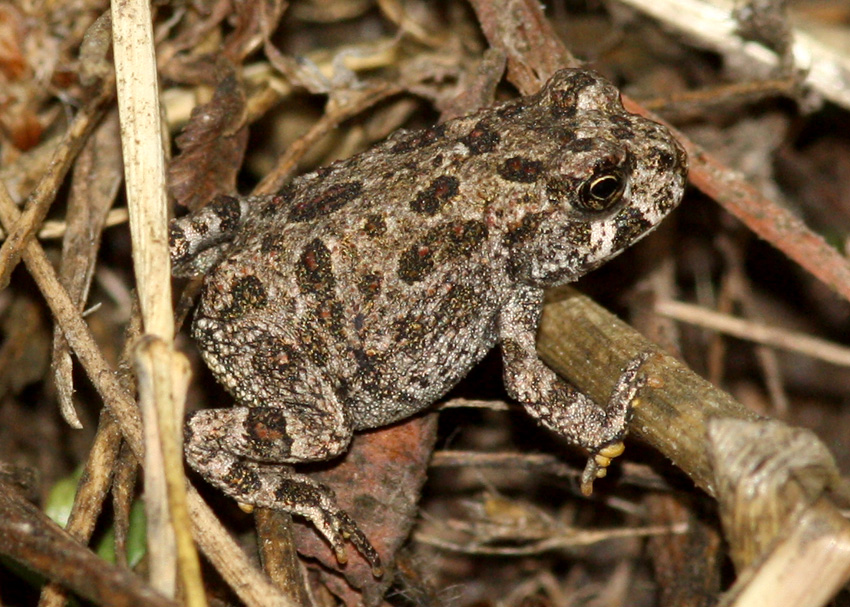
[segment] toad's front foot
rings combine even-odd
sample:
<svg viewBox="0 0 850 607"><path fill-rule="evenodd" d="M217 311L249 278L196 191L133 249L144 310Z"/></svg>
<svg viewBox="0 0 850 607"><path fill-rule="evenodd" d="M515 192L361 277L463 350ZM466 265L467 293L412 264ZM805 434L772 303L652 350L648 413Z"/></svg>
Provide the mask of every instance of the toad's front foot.
<svg viewBox="0 0 850 607"><path fill-rule="evenodd" d="M584 495L590 495L593 490L593 480L606 476L608 467L612 460L624 452L625 446L621 439L625 436L633 408L638 405L639 401L636 397L637 392L646 385L647 379L645 374L639 373L639 369L652 354L649 352L644 352L632 359L623 371L616 384L610 398L606 412L610 419L621 419L623 429L622 433L617 439L592 451L581 477L581 490Z"/></svg>
<svg viewBox="0 0 850 607"><path fill-rule="evenodd" d="M586 465L581 477L581 491L586 496L591 495L593 490L593 481L598 478L604 478L607 474L607 469L610 464L612 459L622 454L625 449L624 442L620 441L615 443L608 445L589 457Z"/></svg>

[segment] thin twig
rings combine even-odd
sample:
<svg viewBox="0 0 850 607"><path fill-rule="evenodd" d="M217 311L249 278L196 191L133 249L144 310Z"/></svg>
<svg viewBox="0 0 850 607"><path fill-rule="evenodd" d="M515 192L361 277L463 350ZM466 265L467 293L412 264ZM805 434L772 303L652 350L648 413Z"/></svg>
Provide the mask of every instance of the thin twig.
<svg viewBox="0 0 850 607"><path fill-rule="evenodd" d="M573 529L546 539L519 546L491 546L475 540L464 543L456 542L436 537L429 533L415 532L413 540L449 551L492 556L518 556L533 555L551 551L586 546L609 540L687 533L688 529L687 523L679 523L674 525L594 530Z"/></svg>
<svg viewBox="0 0 850 607"><path fill-rule="evenodd" d="M99 93L86 103L71 123L61 143L54 153L51 163L30 196L23 212L15 223L6 225L8 236L0 249L0 290L8 285L10 276L20 259L22 252L42 223L68 170L91 132L98 122L113 94L113 80L107 77L100 85Z"/></svg>
<svg viewBox="0 0 850 607"><path fill-rule="evenodd" d="M318 140L345 120L352 117L385 99L402 91L402 87L388 84L384 84L373 88L358 96L351 103L327 112L311 127L309 131L289 146L286 151L278 160L274 168L255 188L253 194L258 195L271 194L281 189L297 166L301 159Z"/></svg>
<svg viewBox="0 0 850 607"><path fill-rule="evenodd" d="M696 305L673 301L657 302L655 309L658 313L674 319L717 331L742 339L782 349L843 366L850 366L850 349L828 341L803 333L791 331L713 311Z"/></svg>

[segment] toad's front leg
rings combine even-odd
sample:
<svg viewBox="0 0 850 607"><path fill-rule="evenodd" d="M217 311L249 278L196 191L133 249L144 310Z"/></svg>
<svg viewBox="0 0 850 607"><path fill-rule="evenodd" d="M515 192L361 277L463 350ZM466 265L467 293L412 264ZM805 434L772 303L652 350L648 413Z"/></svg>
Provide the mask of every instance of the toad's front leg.
<svg viewBox="0 0 850 607"><path fill-rule="evenodd" d="M509 395L524 405L525 409L544 426L573 443L587 449L591 454L582 476L582 491L587 494L591 493L593 479L604 476L611 459L623 452L623 442L631 412L631 406L637 392L646 382L646 377L638 373L639 367L646 359L646 354L631 361L620 377L613 391L607 407L603 408L577 389L559 377L538 358L535 347L536 335L542 308L543 290L530 287L521 287L500 313L499 331L504 363L504 380Z"/></svg>

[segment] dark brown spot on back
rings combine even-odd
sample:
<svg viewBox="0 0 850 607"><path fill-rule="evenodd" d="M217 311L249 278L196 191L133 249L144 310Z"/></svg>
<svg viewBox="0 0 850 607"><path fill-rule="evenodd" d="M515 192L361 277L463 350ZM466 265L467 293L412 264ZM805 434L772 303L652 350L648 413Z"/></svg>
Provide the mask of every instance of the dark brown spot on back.
<svg viewBox="0 0 850 607"><path fill-rule="evenodd" d="M289 214L289 220L296 222L308 221L318 217L327 215L341 208L359 196L363 187L361 181L351 181L333 185L313 196L295 203Z"/></svg>
<svg viewBox="0 0 850 607"><path fill-rule="evenodd" d="M315 313L315 318L319 325L325 328L328 332L334 336L334 340L338 341L344 339L344 312L343 307L340 301L332 297L320 301Z"/></svg>
<svg viewBox="0 0 850 607"><path fill-rule="evenodd" d="M442 175L433 180L427 188L418 192L415 198L410 204L411 209L415 212L427 215L434 215L440 211L444 205L457 195L459 188L459 181L456 177L447 175Z"/></svg>
<svg viewBox="0 0 850 607"><path fill-rule="evenodd" d="M441 318L462 318L470 313L477 307L479 298L476 294L474 289L468 285L454 285L443 298L440 307L434 315Z"/></svg>
<svg viewBox="0 0 850 607"><path fill-rule="evenodd" d="M399 258L398 275L401 280L409 284L421 281L433 270L434 263L433 259L434 255L433 250L426 244L415 244L403 252Z"/></svg>
<svg viewBox="0 0 850 607"><path fill-rule="evenodd" d="M632 129L621 127L615 127L611 129L612 135L621 141L632 141L635 137L635 133Z"/></svg>
<svg viewBox="0 0 850 607"><path fill-rule="evenodd" d="M299 327L300 343L300 349L309 359L314 365L321 368L327 365L329 358L329 353L327 345L316 333L314 324L310 318L304 317Z"/></svg>
<svg viewBox="0 0 850 607"><path fill-rule="evenodd" d="M366 216L363 226L363 230L366 235L373 238L381 236L385 233L387 228L385 220L383 216L379 214L370 214Z"/></svg>
<svg viewBox="0 0 850 607"><path fill-rule="evenodd" d="M517 117L525 111L526 107L524 104L522 99L517 99L506 103L497 109L496 113L499 118L506 119L511 119Z"/></svg>
<svg viewBox="0 0 850 607"><path fill-rule="evenodd" d="M543 171L543 166L541 162L518 156L514 156L504 161L497 169L499 175L503 178L509 181L523 183L534 183L541 175Z"/></svg>
<svg viewBox="0 0 850 607"><path fill-rule="evenodd" d="M554 117L559 120L569 119L575 117L577 110L576 100L571 91L563 90L552 91L550 98L552 102L551 107L551 111Z"/></svg>
<svg viewBox="0 0 850 607"><path fill-rule="evenodd" d="M316 170L316 176L320 179L326 179L332 175L337 170L338 166L337 164L330 164L332 165L323 166Z"/></svg>
<svg viewBox="0 0 850 607"><path fill-rule="evenodd" d="M302 293L307 294L311 293L323 298L330 296L335 286L335 278L333 272L331 256L330 252L326 246L319 238L315 238L303 249L296 271L296 281Z"/></svg>
<svg viewBox="0 0 850 607"><path fill-rule="evenodd" d="M492 129L485 121L479 121L469 133L459 140L469 149L470 154L477 155L487 153L494 151L500 142L501 138L500 134Z"/></svg>
<svg viewBox="0 0 850 607"><path fill-rule="evenodd" d="M410 284L423 280L438 266L456 259L466 257L476 250L487 237L488 233L487 227L482 221L470 220L452 222L432 228L419 242L406 249L399 258L398 275L401 280Z"/></svg>
<svg viewBox="0 0 850 607"><path fill-rule="evenodd" d="M289 184L281 189L278 194L264 197L263 203L259 213L262 218L266 218L275 215L283 209L287 208L295 196L297 190L294 184Z"/></svg>
<svg viewBox="0 0 850 607"><path fill-rule="evenodd" d="M487 237L488 233L487 227L483 222L474 220L463 222L454 222L448 226L445 249L443 249L444 257L448 258L469 256Z"/></svg>
<svg viewBox="0 0 850 607"><path fill-rule="evenodd" d="M592 138L575 138L566 145L567 151L573 153L579 153L588 151L593 149L596 144Z"/></svg>
<svg viewBox="0 0 850 607"><path fill-rule="evenodd" d="M261 252L265 254L278 253L282 252L286 250L285 241L284 237L278 233L270 233L264 235L262 238L260 248Z"/></svg>
<svg viewBox="0 0 850 607"><path fill-rule="evenodd" d="M239 278L233 282L230 293L232 299L231 303L222 313L225 318L233 319L241 317L254 310L265 308L268 304L268 300L266 290L261 280L256 275L248 275Z"/></svg>
<svg viewBox="0 0 850 607"><path fill-rule="evenodd" d="M366 273L361 276L358 282L358 289L366 301L372 301L380 292L383 279L381 273Z"/></svg>
<svg viewBox="0 0 850 607"><path fill-rule="evenodd" d="M389 149L390 153L399 154L427 147L437 142L444 136L445 128L442 124L433 127L411 133L399 141L392 145Z"/></svg>

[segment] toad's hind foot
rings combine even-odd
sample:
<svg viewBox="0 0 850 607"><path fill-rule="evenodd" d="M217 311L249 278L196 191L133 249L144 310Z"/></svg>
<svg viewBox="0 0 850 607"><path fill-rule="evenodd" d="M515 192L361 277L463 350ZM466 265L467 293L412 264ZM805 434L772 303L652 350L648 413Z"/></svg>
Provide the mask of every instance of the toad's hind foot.
<svg viewBox="0 0 850 607"><path fill-rule="evenodd" d="M292 473L292 476L268 475L269 489L257 491L251 500L255 505L289 512L303 517L311 521L322 536L329 542L338 562L343 565L349 560L345 542L350 542L369 564L375 577L382 577L383 571L380 556L354 520L343 510L337 506L334 493L331 489L303 475Z"/></svg>
<svg viewBox="0 0 850 607"><path fill-rule="evenodd" d="M343 510L337 506L333 490L302 475L294 473L290 476L268 475L269 486L267 490L260 490L253 495L251 500L255 505L273 509L282 510L301 516L311 521L319 532L329 543L338 562L343 565L349 560L345 542L350 542L369 564L375 577L382 577L383 571L380 556L354 520Z"/></svg>
<svg viewBox="0 0 850 607"><path fill-rule="evenodd" d="M354 520L337 505L334 493L331 489L305 475L294 472L289 466L264 464L237 458L223 450L217 451L203 450L190 446L187 450L187 458L190 464L214 485L236 500L242 509L248 511L255 507L284 511L308 519L328 542L340 564L347 563L346 542L350 542L369 564L375 577L380 577L383 573L380 556Z"/></svg>

